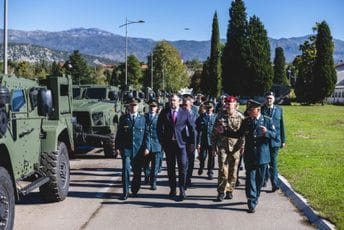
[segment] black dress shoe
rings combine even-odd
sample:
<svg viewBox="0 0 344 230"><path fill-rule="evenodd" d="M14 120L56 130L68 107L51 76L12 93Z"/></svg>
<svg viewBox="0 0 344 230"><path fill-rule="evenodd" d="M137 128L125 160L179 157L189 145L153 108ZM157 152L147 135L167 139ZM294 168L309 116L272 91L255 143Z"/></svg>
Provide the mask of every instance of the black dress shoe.
<svg viewBox="0 0 344 230"><path fill-rule="evenodd" d="M132 192L131 197L135 198L138 197L138 196L137 192Z"/></svg>
<svg viewBox="0 0 344 230"><path fill-rule="evenodd" d="M255 213L255 209L253 208L249 208L248 211L248 213Z"/></svg>
<svg viewBox="0 0 344 230"><path fill-rule="evenodd" d="M176 196L176 191L172 190L171 192L170 190L169 197L170 199L174 199Z"/></svg>
<svg viewBox="0 0 344 230"><path fill-rule="evenodd" d="M239 180L237 180L235 186L240 186L241 184Z"/></svg>
<svg viewBox="0 0 344 230"><path fill-rule="evenodd" d="M128 193L124 193L126 194L122 194L119 199L122 200L127 200L129 196Z"/></svg>
<svg viewBox="0 0 344 230"><path fill-rule="evenodd" d="M213 174L208 174L208 179L211 180L213 179Z"/></svg>
<svg viewBox="0 0 344 230"><path fill-rule="evenodd" d="M274 192L280 189L278 186L272 186L272 192Z"/></svg>
<svg viewBox="0 0 344 230"><path fill-rule="evenodd" d="M185 191L184 193L180 193L179 198L178 196L178 201L183 201L186 197Z"/></svg>
<svg viewBox="0 0 344 230"><path fill-rule="evenodd" d="M225 199L232 199L233 197L233 196L232 192L228 192L227 190L226 195L224 198Z"/></svg>
<svg viewBox="0 0 344 230"><path fill-rule="evenodd" d="M221 202L222 202L224 198L224 194L222 193L218 193L218 195L216 201Z"/></svg>
<svg viewBox="0 0 344 230"><path fill-rule="evenodd" d="M198 175L202 175L203 171L202 167L201 169L200 167L198 170Z"/></svg>

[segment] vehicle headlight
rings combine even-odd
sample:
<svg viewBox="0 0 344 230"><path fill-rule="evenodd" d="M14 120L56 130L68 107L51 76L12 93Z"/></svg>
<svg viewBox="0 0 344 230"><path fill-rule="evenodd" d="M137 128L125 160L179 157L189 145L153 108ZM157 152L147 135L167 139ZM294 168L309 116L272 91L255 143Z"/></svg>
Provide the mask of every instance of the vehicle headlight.
<svg viewBox="0 0 344 230"><path fill-rule="evenodd" d="M92 113L92 120L94 125L103 125L104 121L103 116L103 112L95 112L97 113Z"/></svg>

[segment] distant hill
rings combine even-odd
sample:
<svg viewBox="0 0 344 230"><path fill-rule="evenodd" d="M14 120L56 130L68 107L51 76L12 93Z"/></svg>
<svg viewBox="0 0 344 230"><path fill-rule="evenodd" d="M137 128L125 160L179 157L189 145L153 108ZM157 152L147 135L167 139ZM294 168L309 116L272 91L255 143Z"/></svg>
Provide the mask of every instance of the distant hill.
<svg viewBox="0 0 344 230"><path fill-rule="evenodd" d="M79 50L82 54L90 55L91 59L100 58L104 58L99 62L116 61L123 61L125 56L125 37L95 28L86 29L84 28L71 29L71 30L56 32L9 30L9 42L17 44L31 44L32 46L28 45L24 48L15 49L15 53L13 53L13 57L19 57L24 58L24 53L28 53L30 48L34 49L38 56L34 55L34 58L44 58L46 52L47 60L53 59L52 53L64 60L74 50ZM210 48L210 41L194 41L181 40L177 41L170 41L171 44L179 50L183 60L190 60L195 59L204 60L208 57ZM291 62L296 55L300 54L298 47L306 40L308 36L303 37L285 38L277 39L269 38L272 58L274 55L274 51L277 46L281 46L284 50L287 62ZM142 61L146 61L149 54L157 41L150 39L128 37L128 53L136 56ZM334 39L335 45L335 50L334 57L335 61L344 60L344 41ZM40 52L36 51L40 46ZM2 31L0 31L0 36L2 36Z"/></svg>
<svg viewBox="0 0 344 230"><path fill-rule="evenodd" d="M34 63L43 60L50 62L56 61L57 62L64 61L68 59L71 52L55 50L40 46L28 44L16 44L10 43L8 51L8 59L13 60L26 61ZM86 61L89 65L108 64L112 64L115 62L109 59L85 54L82 54ZM1 57L3 54L3 50L1 50L0 53Z"/></svg>

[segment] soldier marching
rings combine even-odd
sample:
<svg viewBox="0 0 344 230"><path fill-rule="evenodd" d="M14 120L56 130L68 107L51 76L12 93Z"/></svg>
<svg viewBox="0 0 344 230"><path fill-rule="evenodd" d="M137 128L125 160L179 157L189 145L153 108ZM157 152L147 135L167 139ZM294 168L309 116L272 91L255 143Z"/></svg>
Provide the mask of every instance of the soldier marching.
<svg viewBox="0 0 344 230"><path fill-rule="evenodd" d="M198 175L202 175L207 158L207 171L208 179L213 179L215 167L214 161L217 155L218 164L217 201L222 201L226 199L232 199L235 188L238 184L238 170L242 155L243 156L246 170L246 179L245 188L249 213L254 213L257 205L261 189L270 175L273 191L278 190L277 165L277 150L285 145L285 138L282 113L280 107L272 105L274 101L269 99L273 94L266 94L266 104L261 108L261 104L252 100L248 101L245 116L238 109L238 99L232 96L221 96L218 103L214 101L205 101L203 95L198 95L198 99L193 106L193 97L189 95L180 96L172 94L168 104L163 101L160 93L156 95L156 100L151 96L147 103L148 111L145 115L138 112L137 106L140 102L135 98L131 98L128 102L128 112L121 117L116 138L116 153L122 156L123 167L122 174L123 193L120 198L124 200L129 198L129 187L131 187L132 196L136 197L141 185L141 172L144 168L146 184L150 183L150 189L156 190L158 182L157 175L161 168L163 150L168 151L167 160L171 190L169 196L174 200L176 193L176 185L175 165L178 161L179 175L178 186L180 190L179 200L187 199L186 189L191 186L192 173L196 154L199 164ZM130 169L133 173L133 179L130 184ZM136 115L138 120L130 119ZM268 173L268 166L270 162L270 173ZM274 112L270 112L272 107ZM163 110L163 115L159 112ZM281 122L276 125L276 121Z"/></svg>

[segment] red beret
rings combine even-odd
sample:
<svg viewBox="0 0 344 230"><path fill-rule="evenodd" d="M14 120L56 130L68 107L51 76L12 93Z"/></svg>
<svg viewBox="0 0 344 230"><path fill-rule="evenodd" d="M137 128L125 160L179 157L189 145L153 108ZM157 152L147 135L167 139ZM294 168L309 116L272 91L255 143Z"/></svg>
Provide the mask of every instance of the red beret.
<svg viewBox="0 0 344 230"><path fill-rule="evenodd" d="M232 103L237 102L237 99L233 96L229 96L226 98L226 102L228 103Z"/></svg>

